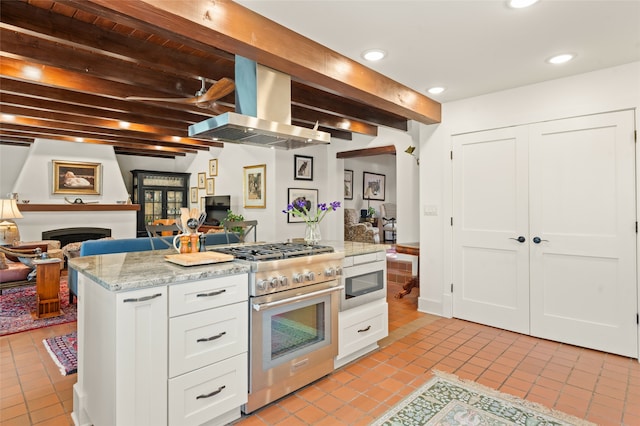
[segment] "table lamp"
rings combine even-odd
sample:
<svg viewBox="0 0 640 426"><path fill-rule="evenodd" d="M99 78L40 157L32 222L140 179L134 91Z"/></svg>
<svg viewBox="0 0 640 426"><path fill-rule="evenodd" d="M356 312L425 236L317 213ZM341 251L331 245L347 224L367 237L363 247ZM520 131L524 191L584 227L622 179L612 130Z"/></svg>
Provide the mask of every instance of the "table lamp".
<svg viewBox="0 0 640 426"><path fill-rule="evenodd" d="M9 219L23 218L23 217L19 210L15 199L0 199L0 245L12 245L15 241L19 241L20 239L19 231L16 223Z"/></svg>
<svg viewBox="0 0 640 426"><path fill-rule="evenodd" d="M371 186L368 186L365 191L364 196L363 198L367 200L368 202L367 207L369 208L366 210L369 210L370 204L370 200L374 195L373 191Z"/></svg>

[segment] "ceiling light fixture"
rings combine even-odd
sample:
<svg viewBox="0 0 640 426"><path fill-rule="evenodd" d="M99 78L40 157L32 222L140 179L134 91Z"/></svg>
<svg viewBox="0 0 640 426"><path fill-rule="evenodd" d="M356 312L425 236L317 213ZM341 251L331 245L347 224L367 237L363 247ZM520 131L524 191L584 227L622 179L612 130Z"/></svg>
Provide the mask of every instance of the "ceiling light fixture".
<svg viewBox="0 0 640 426"><path fill-rule="evenodd" d="M508 5L510 6L509 7L517 9L524 8L528 7L538 2L538 0L509 0Z"/></svg>
<svg viewBox="0 0 640 426"><path fill-rule="evenodd" d="M436 86L438 87L432 87L427 90L428 93L433 94L439 94L445 91L446 90L444 87L440 87Z"/></svg>
<svg viewBox="0 0 640 426"><path fill-rule="evenodd" d="M558 64L562 64L570 61L575 58L574 54L567 53L565 54L561 54L553 56L548 59L547 60L548 63L557 65Z"/></svg>
<svg viewBox="0 0 640 426"><path fill-rule="evenodd" d="M378 61L386 57L386 52L380 49L370 49L363 52L362 55L363 58L368 61Z"/></svg>

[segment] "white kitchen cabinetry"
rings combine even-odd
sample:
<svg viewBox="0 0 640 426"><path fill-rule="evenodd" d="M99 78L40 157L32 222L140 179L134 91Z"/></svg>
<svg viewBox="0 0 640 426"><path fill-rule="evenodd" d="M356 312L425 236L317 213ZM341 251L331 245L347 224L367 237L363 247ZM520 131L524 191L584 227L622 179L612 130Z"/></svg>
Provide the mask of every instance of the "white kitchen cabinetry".
<svg viewBox="0 0 640 426"><path fill-rule="evenodd" d="M384 299L382 299L339 313L339 343L338 356L336 357L335 366L339 367L348 363L373 350L378 348L377 342L388 335L388 305Z"/></svg>
<svg viewBox="0 0 640 426"><path fill-rule="evenodd" d="M247 279L241 280L234 276L169 287L169 425L183 426L207 424L226 424L240 417L240 406L247 402L248 382L248 286Z"/></svg>
<svg viewBox="0 0 640 426"><path fill-rule="evenodd" d="M338 350L334 365L336 369L378 348L378 341L388 335L388 306L386 299L387 278L386 273L386 253L381 251L344 257L342 277L345 288L342 292L341 299L341 310L339 314Z"/></svg>
<svg viewBox="0 0 640 426"><path fill-rule="evenodd" d="M96 284L89 282L85 287L84 303L86 307L84 341L84 386L86 397L86 411L94 425L151 426L167 424L167 411L159 408L166 406L167 384L166 372L167 358L167 287L158 287L119 293L113 293Z"/></svg>
<svg viewBox="0 0 640 426"><path fill-rule="evenodd" d="M223 276L181 284L174 284L124 292L112 292L89 280L84 284L82 300L84 314L82 374L82 392L78 395L82 400L87 423L97 426L108 425L136 426L225 424L240 417L240 406L247 401L248 291L247 274Z"/></svg>

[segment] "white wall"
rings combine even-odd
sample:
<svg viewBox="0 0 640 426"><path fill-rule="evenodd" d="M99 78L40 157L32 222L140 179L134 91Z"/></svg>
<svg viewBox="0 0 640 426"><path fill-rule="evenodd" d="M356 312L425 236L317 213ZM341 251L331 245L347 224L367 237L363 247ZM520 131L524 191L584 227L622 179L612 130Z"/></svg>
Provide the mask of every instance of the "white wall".
<svg viewBox="0 0 640 426"><path fill-rule="evenodd" d="M258 239L264 241L281 241L304 236L304 224L289 223L282 210L286 208L288 188L301 188L318 189L320 202L343 201L343 179L344 161L336 158L336 152L388 145L396 145L395 165L368 165L362 169L386 175L388 200L394 199L400 207L398 215L398 239L417 241L418 217L418 168L414 159L403 152L408 145L417 145L410 133L380 127L377 138L355 135L352 141L335 140L329 146L317 146L287 151L227 143L223 148L216 148L172 159L120 155L115 156L111 147L105 146L47 140L37 141L29 148L0 145L0 193L4 197L7 192L18 192L21 199L28 198L33 203L64 203L63 196L51 194L51 160L98 162L103 164L103 193L99 196L84 196L85 201L96 200L105 203L113 203L118 200L125 200L131 191L131 170L137 169L192 173L190 187L197 186L197 173L208 172L209 159L218 158L218 175L215 179L215 194L231 195L232 210L249 220L258 219ZM266 164L266 209L243 208L243 166ZM34 221L34 228L28 225L29 220L21 219L19 224L23 239L39 239L42 230L55 229L44 223L53 217L47 213L28 213ZM321 225L323 240L343 240L343 215L341 211L326 216ZM313 157L313 181L294 180L294 158L295 154ZM135 226L119 219L112 225L113 235L118 238L135 236ZM94 227L119 215L107 215L103 217L93 214ZM359 195L362 181L353 191ZM206 197L206 190L200 189L199 196ZM69 220L78 222L75 216Z"/></svg>
<svg viewBox="0 0 640 426"><path fill-rule="evenodd" d="M638 124L637 110L640 105L640 62L579 75L449 103L442 105L442 124L425 127L420 140L420 205L438 206L438 216L420 216L420 287L419 310L449 317L452 312L450 287L453 267L451 259L452 241L450 221L452 209L452 189L450 152L452 135L463 133L525 124L624 109L636 109L636 129Z"/></svg>
<svg viewBox="0 0 640 426"><path fill-rule="evenodd" d="M383 203L396 203L396 196L397 192L396 183L396 155L383 155L349 158L344 160L344 168L354 171L353 180L353 199L344 201L345 208L352 208L357 210L366 209L368 204L376 210L376 215L380 217L380 205ZM369 201L363 198L363 171L385 175L385 197L384 201L374 200Z"/></svg>

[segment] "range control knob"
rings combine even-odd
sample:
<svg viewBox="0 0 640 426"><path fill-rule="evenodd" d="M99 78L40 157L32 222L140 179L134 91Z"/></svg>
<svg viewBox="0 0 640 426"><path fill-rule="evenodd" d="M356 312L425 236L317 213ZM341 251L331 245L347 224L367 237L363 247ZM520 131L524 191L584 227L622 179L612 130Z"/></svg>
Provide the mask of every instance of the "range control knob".
<svg viewBox="0 0 640 426"><path fill-rule="evenodd" d="M279 279L276 277L269 279L269 284L272 289L273 289L277 288Z"/></svg>
<svg viewBox="0 0 640 426"><path fill-rule="evenodd" d="M315 273L312 271L308 271L304 276L307 281L314 281L315 279Z"/></svg>
<svg viewBox="0 0 640 426"><path fill-rule="evenodd" d="M342 268L341 266L337 266L336 268L335 266L335 271L337 276L343 275L342 274Z"/></svg>
<svg viewBox="0 0 640 426"><path fill-rule="evenodd" d="M267 287L267 282L264 280L259 280L256 285L258 290L264 291Z"/></svg>
<svg viewBox="0 0 640 426"><path fill-rule="evenodd" d="M336 270L332 267L330 267L325 269L324 274L327 277L335 277L336 275Z"/></svg>
<svg viewBox="0 0 640 426"><path fill-rule="evenodd" d="M281 287L288 287L289 284L288 279L286 276L281 276L280 278L279 276L280 286Z"/></svg>
<svg viewBox="0 0 640 426"><path fill-rule="evenodd" d="M292 276L292 279L294 283L300 283L303 281L303 277L302 274L298 273L294 273Z"/></svg>

